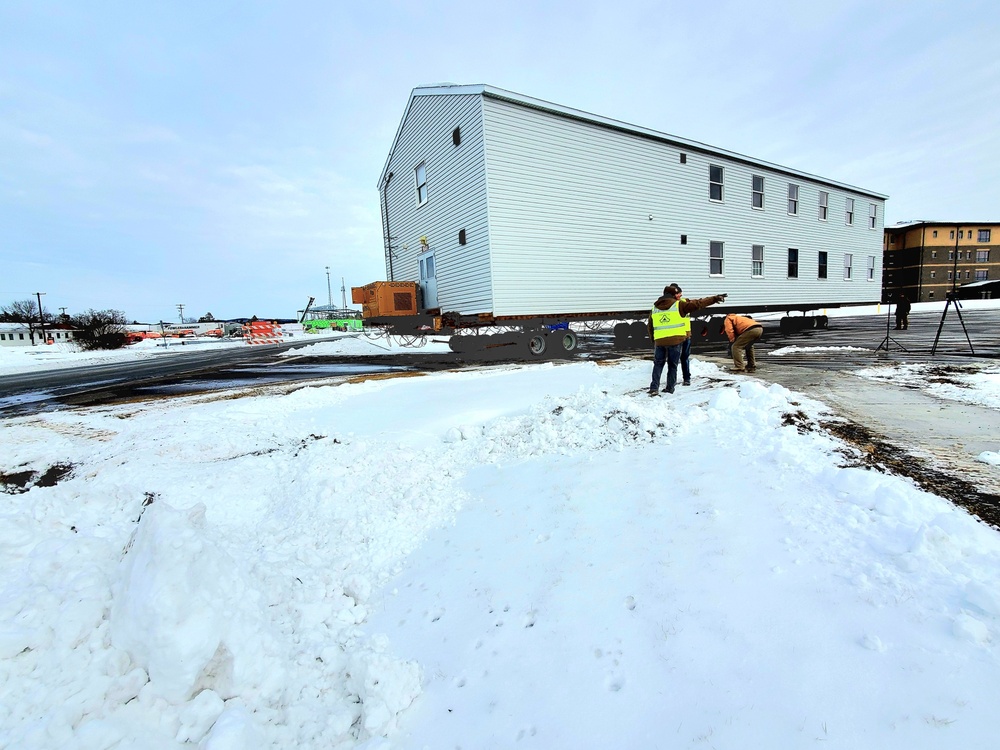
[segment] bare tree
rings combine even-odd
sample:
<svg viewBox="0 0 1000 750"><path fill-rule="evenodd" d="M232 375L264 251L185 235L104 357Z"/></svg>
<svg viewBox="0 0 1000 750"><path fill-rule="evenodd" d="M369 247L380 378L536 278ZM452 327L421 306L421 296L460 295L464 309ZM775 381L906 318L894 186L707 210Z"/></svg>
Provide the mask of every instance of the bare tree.
<svg viewBox="0 0 1000 750"><path fill-rule="evenodd" d="M127 343L126 331L127 319L124 312L110 309L98 311L92 309L75 317L72 322L79 331L76 337L77 343L86 350L103 349L119 349Z"/></svg>
<svg viewBox="0 0 1000 750"><path fill-rule="evenodd" d="M0 322L8 322L34 324L38 322L38 306L36 300L30 298L26 299L14 301L6 305L0 306ZM50 322L53 316L43 307L42 312L42 316L45 322Z"/></svg>

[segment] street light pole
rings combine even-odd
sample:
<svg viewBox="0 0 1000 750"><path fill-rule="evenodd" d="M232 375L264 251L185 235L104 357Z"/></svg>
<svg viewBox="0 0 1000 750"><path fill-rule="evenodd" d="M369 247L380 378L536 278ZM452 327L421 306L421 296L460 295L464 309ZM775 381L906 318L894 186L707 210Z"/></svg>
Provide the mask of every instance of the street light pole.
<svg viewBox="0 0 1000 750"><path fill-rule="evenodd" d="M332 292L330 278L330 266L325 266L326 271L328 286L328 303L331 313L332 311Z"/></svg>

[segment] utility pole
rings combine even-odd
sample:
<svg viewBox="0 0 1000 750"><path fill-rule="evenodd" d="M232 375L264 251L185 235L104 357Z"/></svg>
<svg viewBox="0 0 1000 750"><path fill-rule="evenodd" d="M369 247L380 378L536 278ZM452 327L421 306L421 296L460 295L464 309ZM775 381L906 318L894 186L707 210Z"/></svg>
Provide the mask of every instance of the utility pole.
<svg viewBox="0 0 1000 750"><path fill-rule="evenodd" d="M346 312L347 307L346 296L346 289L344 281L344 277L342 277L342 288L341 286L343 304L343 308Z"/></svg>
<svg viewBox="0 0 1000 750"><path fill-rule="evenodd" d="M183 310L185 306L184 304L177 304L176 306L179 312L180 323L183 324L184 320L183 317Z"/></svg>
<svg viewBox="0 0 1000 750"><path fill-rule="evenodd" d="M41 331L41 342L46 340L44 324L44 320L42 310L41 296L44 293L36 292L38 303L39 320ZM34 345L34 339L32 336L32 345Z"/></svg>
<svg viewBox="0 0 1000 750"><path fill-rule="evenodd" d="M330 278L330 266L325 266L326 271L328 286L328 305L330 309L330 312L332 312L332 294Z"/></svg>

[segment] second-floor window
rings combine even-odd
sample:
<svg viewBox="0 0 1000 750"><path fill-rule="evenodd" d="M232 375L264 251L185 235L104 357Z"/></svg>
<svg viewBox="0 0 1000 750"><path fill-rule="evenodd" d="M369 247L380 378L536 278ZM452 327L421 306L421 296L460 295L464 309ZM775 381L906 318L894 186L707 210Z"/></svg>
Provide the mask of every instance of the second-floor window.
<svg viewBox="0 0 1000 750"><path fill-rule="evenodd" d="M752 175L752 207L756 209L764 209L764 176Z"/></svg>
<svg viewBox="0 0 1000 750"><path fill-rule="evenodd" d="M723 275L724 247L722 242L712 241L710 244L710 275Z"/></svg>
<svg viewBox="0 0 1000 750"><path fill-rule="evenodd" d="M752 277L763 277L764 273L764 245L752 245Z"/></svg>
<svg viewBox="0 0 1000 750"><path fill-rule="evenodd" d="M979 263L985 263L989 262L989 250L977 250L977 254L976 261Z"/></svg>
<svg viewBox="0 0 1000 750"><path fill-rule="evenodd" d="M819 220L826 221L828 217L829 193L824 191L820 191L819 196Z"/></svg>
<svg viewBox="0 0 1000 750"><path fill-rule="evenodd" d="M869 206L869 228L874 230L877 226L877 204L871 203Z"/></svg>
<svg viewBox="0 0 1000 750"><path fill-rule="evenodd" d="M846 198L845 221L847 225L853 225L854 221L854 198Z"/></svg>
<svg viewBox="0 0 1000 750"><path fill-rule="evenodd" d="M422 163L415 168L415 178L417 201L419 206L427 201L427 192L426 169L425 163Z"/></svg>
<svg viewBox="0 0 1000 750"><path fill-rule="evenodd" d="M723 189L724 171L722 166L710 165L710 199L714 201L723 201Z"/></svg>
<svg viewBox="0 0 1000 750"><path fill-rule="evenodd" d="M793 248L789 248L788 253L787 274L788 278L798 278L798 249Z"/></svg>
<svg viewBox="0 0 1000 750"><path fill-rule="evenodd" d="M825 251L818 251L818 279L827 279L828 253Z"/></svg>
<svg viewBox="0 0 1000 750"><path fill-rule="evenodd" d="M798 211L799 193L799 186L795 184L788 184L788 214L793 215L797 215Z"/></svg>
<svg viewBox="0 0 1000 750"><path fill-rule="evenodd" d="M844 255L844 279L849 281L852 277L852 271L853 255L849 253Z"/></svg>

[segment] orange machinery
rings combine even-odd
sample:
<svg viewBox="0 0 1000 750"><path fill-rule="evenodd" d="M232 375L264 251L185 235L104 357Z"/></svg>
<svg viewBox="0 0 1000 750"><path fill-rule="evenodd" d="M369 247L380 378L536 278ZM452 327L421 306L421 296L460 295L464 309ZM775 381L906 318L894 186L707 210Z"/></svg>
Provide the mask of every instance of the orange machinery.
<svg viewBox="0 0 1000 750"><path fill-rule="evenodd" d="M411 316L417 314L417 292L418 286L416 282L402 282L376 281L361 287L352 287L352 302L361 305L364 319L393 316Z"/></svg>

